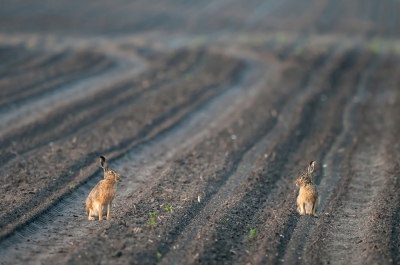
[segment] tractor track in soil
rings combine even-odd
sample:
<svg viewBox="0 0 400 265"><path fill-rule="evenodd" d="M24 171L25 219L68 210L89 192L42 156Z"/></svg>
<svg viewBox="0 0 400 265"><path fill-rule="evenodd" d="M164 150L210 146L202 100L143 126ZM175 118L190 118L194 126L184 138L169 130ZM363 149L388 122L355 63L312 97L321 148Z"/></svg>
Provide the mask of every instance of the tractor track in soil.
<svg viewBox="0 0 400 265"><path fill-rule="evenodd" d="M123 187L119 188L121 195L121 199L129 197L132 193L143 187L143 183L147 185L158 175L154 174L164 167L166 163L179 153L198 142L212 132L216 132L231 122L240 111L239 110L247 105L245 101L254 97L265 82L265 77L260 77L265 74L264 69L273 72L277 70L270 70L262 63L258 62L258 68L253 64L243 80L233 86L196 109L192 113L188 113L184 119L165 131L158 134L141 144L135 146L132 150L128 151L128 155L120 158L110 165L115 169L130 177L122 182ZM24 224L17 230L8 236L1 244L0 249L5 250L11 248L18 250L14 255L18 255L20 249L24 249L29 251L26 256L8 256L9 260L30 261L34 263L41 263L47 260L53 260L51 254L61 253L69 251L66 245L73 245L84 239L85 235L98 231L94 225L80 228L76 218L80 213L82 206L79 202L84 201L86 195L102 176L97 173L71 193L52 205L30 223ZM52 245L47 241L51 234L58 235L67 235L75 240L69 242L69 237ZM46 248L47 254L37 254L37 260L33 260L29 257L34 253L39 253L38 246ZM158 159L157 163L153 164L146 162L165 155L165 159ZM75 223L75 225L66 225L63 229L57 228L62 223L66 224ZM136 174L145 175L146 179L137 177ZM217 117L210 114L211 113L219 113ZM127 185L123 182L134 183L133 185ZM224 107L228 104L232 104L228 108ZM37 243L33 247L31 242ZM57 241L54 237L50 239Z"/></svg>
<svg viewBox="0 0 400 265"><path fill-rule="evenodd" d="M400 262L400 219L399 116L399 20L395 14L400 8L396 0L345 1L289 0L197 2L168 1L156 4L144 1L122 2L59 1L35 0L23 7L18 1L6 1L0 12L0 189L0 264L109 264L396 264ZM87 222L84 209L85 197L102 177L97 160L100 155L106 156L112 168L122 174L110 221ZM319 185L321 199L317 218L297 215L295 182L310 160L318 161L313 180ZM149 225L149 213L157 211L156 224ZM173 212L166 212L165 205L172 205ZM257 231L250 237L249 230Z"/></svg>

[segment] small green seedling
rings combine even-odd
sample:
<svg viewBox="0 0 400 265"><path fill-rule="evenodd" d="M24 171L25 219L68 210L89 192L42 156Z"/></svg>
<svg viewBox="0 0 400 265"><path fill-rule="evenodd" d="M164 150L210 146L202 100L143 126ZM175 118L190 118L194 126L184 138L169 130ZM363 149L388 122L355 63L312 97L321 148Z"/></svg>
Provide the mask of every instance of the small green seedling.
<svg viewBox="0 0 400 265"><path fill-rule="evenodd" d="M250 229L248 237L251 238L255 237L256 235L256 230L254 229Z"/></svg>
<svg viewBox="0 0 400 265"><path fill-rule="evenodd" d="M227 222L229 221L229 218L224 218L224 221Z"/></svg>
<svg viewBox="0 0 400 265"><path fill-rule="evenodd" d="M277 34L276 37L277 42L281 44L285 42L286 38L285 34L282 32L281 32Z"/></svg>
<svg viewBox="0 0 400 265"><path fill-rule="evenodd" d="M151 212L148 214L152 217L155 217L157 214L156 210L155 212Z"/></svg>
<svg viewBox="0 0 400 265"><path fill-rule="evenodd" d="M192 75L188 73L186 75L185 73L185 77L184 75L186 81L188 81L192 79Z"/></svg>
<svg viewBox="0 0 400 265"><path fill-rule="evenodd" d="M162 254L158 252L156 255L158 260L160 260L162 258Z"/></svg>
<svg viewBox="0 0 400 265"><path fill-rule="evenodd" d="M303 52L303 48L301 46L297 46L295 49L295 51L294 51L296 55L301 55Z"/></svg>
<svg viewBox="0 0 400 265"><path fill-rule="evenodd" d="M124 156L125 161L126 160L128 160L128 155L126 153Z"/></svg>
<svg viewBox="0 0 400 265"><path fill-rule="evenodd" d="M381 52L381 43L379 39L377 39L373 40L370 44L370 49L373 53L378 54Z"/></svg>
<svg viewBox="0 0 400 265"><path fill-rule="evenodd" d="M83 170L83 169L80 169L80 173L82 176Z"/></svg>
<svg viewBox="0 0 400 265"><path fill-rule="evenodd" d="M73 184L71 184L70 187L70 189L75 189L76 186Z"/></svg>
<svg viewBox="0 0 400 265"><path fill-rule="evenodd" d="M71 169L69 172L70 175L73 175L74 173Z"/></svg>
<svg viewBox="0 0 400 265"><path fill-rule="evenodd" d="M149 226L153 226L156 225L155 219L157 212L153 212L149 213L150 217Z"/></svg>
<svg viewBox="0 0 400 265"><path fill-rule="evenodd" d="M35 46L31 44L30 44L25 47L26 49L26 50L30 51L34 50Z"/></svg>
<svg viewBox="0 0 400 265"><path fill-rule="evenodd" d="M172 206L167 206L165 207L166 211L171 212L172 212Z"/></svg>

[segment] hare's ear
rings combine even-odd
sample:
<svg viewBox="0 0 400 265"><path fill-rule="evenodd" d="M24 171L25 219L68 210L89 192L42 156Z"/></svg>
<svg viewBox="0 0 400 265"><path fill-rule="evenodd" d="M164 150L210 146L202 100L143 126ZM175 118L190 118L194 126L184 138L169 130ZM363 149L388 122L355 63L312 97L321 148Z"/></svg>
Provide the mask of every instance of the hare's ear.
<svg viewBox="0 0 400 265"><path fill-rule="evenodd" d="M308 174L310 177L310 175L314 170L315 161L311 161L308 167Z"/></svg>
<svg viewBox="0 0 400 265"><path fill-rule="evenodd" d="M101 166L103 169L107 169L108 167L106 160L104 156L100 156L100 162Z"/></svg>

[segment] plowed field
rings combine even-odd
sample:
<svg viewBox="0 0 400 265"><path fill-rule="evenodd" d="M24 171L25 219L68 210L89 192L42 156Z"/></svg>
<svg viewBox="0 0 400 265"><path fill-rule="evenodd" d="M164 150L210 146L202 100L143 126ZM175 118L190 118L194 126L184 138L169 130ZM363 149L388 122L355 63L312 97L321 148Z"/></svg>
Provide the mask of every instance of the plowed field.
<svg viewBox="0 0 400 265"><path fill-rule="evenodd" d="M393 0L314 0L128 1L94 1L4 0L0 8L0 197L0 264L400 264L400 2ZM108 159L110 167L121 174L109 221L87 221L85 200L91 190L103 177L99 161L101 154ZM317 161L313 178L320 192L319 217L301 216L297 213L295 180L303 173L311 160ZM156 211L154 220L149 216Z"/></svg>

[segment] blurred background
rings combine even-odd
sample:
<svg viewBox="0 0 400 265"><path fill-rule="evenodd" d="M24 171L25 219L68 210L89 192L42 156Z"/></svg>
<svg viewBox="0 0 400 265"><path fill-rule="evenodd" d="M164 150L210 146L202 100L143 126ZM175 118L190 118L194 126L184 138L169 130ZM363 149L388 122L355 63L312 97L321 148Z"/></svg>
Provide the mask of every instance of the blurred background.
<svg viewBox="0 0 400 265"><path fill-rule="evenodd" d="M397 37L399 33L398 18L400 2L396 1L382 0L356 1L314 0L273 0L263 1L259 0L239 1L232 0L210 1L109 1L31 1L27 2L18 0L12 1L5 0L1 2L0 19L1 32L25 32L91 34L104 34L111 35L130 34L157 31L191 34L208 34L222 32L271 32L284 31L290 33L315 34L333 34L360 35L366 37Z"/></svg>
<svg viewBox="0 0 400 265"><path fill-rule="evenodd" d="M0 0L0 264L270 264L400 264L400 143L400 0L136 0L67 0ZM111 167L122 175L110 222L88 222L84 207L86 196L103 177L98 161L100 155L106 156ZM320 189L319 219L300 217L296 210L297 191L293 183L312 159L317 161L313 179ZM157 212L156 226L148 225L149 212Z"/></svg>

